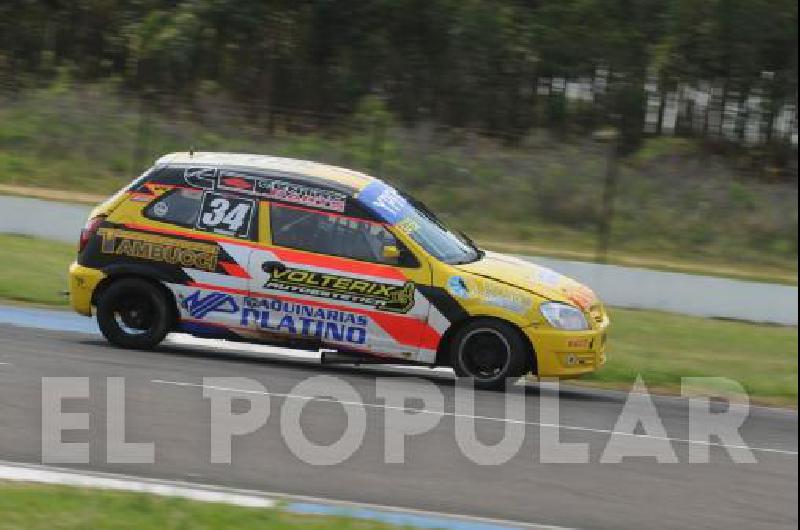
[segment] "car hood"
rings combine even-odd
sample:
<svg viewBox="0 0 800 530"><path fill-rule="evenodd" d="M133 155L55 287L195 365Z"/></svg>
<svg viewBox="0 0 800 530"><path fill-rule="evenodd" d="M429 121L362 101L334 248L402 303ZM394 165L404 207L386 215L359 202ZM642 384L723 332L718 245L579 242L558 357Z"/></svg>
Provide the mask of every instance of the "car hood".
<svg viewBox="0 0 800 530"><path fill-rule="evenodd" d="M535 294L551 300L567 302L576 305L586 312L599 301L594 292L589 288L572 279L550 269L525 260L502 254L487 251L483 258L475 262L453 266L459 270L477 275L503 283Z"/></svg>

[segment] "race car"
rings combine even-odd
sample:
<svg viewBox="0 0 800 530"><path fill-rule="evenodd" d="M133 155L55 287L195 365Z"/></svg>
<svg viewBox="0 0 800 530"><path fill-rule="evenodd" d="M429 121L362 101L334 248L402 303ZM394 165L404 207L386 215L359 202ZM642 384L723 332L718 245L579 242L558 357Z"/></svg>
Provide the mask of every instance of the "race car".
<svg viewBox="0 0 800 530"><path fill-rule="evenodd" d="M144 350L156 347L172 331L196 336L338 352L353 359L452 367L458 376L473 378L477 388L500 388L505 381L531 372L541 377L575 377L597 370L605 361L606 332L609 322L606 311L591 289L551 270L517 258L480 249L467 237L451 230L418 200L377 178L356 171L308 161L248 154L194 152L163 155L149 170L92 211L80 237L78 257L69 270L70 305L80 314L96 317L101 332L114 346Z"/></svg>

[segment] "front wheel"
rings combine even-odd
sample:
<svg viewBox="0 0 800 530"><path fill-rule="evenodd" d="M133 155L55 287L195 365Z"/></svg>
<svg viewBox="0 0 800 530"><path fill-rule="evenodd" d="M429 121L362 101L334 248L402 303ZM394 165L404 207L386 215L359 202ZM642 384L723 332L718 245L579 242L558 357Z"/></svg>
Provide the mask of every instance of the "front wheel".
<svg viewBox="0 0 800 530"><path fill-rule="evenodd" d="M174 317L172 309L163 290L149 281L133 278L116 280L101 293L97 305L97 319L100 330L109 342L119 347L131 349L152 349L162 341L171 328Z"/></svg>
<svg viewBox="0 0 800 530"><path fill-rule="evenodd" d="M456 332L451 343L451 358L453 368L457 376L473 378L476 388L487 389L503 389L507 378L518 378L528 371L530 364L528 358L531 354L528 345L517 329L506 323L491 319L480 319L468 323Z"/></svg>

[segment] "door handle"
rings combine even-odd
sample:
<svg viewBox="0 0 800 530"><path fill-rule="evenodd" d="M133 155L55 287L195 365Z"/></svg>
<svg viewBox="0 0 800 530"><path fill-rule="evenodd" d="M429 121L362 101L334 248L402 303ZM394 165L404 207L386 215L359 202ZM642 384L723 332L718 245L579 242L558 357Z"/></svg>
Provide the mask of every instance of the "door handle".
<svg viewBox="0 0 800 530"><path fill-rule="evenodd" d="M284 272L286 270L286 266L282 262L278 261L267 261L262 264L262 270L269 274L273 274L276 270L280 272Z"/></svg>

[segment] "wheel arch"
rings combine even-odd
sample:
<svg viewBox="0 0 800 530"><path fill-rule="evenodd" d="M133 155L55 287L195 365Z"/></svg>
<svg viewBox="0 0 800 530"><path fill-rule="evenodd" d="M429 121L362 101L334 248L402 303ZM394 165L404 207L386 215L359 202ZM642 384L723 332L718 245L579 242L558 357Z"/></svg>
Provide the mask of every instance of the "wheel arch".
<svg viewBox="0 0 800 530"><path fill-rule="evenodd" d="M124 279L137 279L145 281L154 285L163 292L173 312L173 324L177 323L180 314L175 295L167 286L163 277L156 277L141 270L118 269L104 271L107 275L98 284L93 291L91 297L91 305L96 306L100 296L109 286L118 281Z"/></svg>
<svg viewBox="0 0 800 530"><path fill-rule="evenodd" d="M459 330L468 324L477 321L492 321L499 322L510 327L523 339L523 343L527 345L528 349L528 353L527 358L530 371L536 373L538 363L536 349L527 334L523 331L519 325L509 320L495 316L483 315L471 315L452 324L448 327L438 344L437 349L435 365L440 366L452 366L450 347L453 338Z"/></svg>

